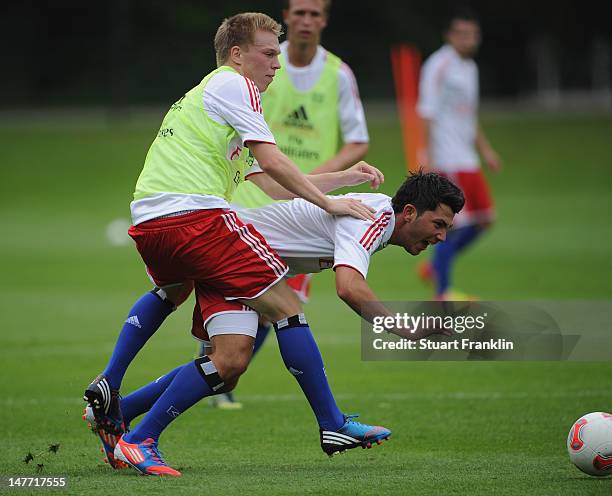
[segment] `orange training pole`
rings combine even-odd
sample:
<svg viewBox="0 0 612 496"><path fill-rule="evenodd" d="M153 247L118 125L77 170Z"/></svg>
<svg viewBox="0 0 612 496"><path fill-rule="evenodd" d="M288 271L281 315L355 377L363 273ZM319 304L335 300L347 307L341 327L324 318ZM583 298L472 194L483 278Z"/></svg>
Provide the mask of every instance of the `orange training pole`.
<svg viewBox="0 0 612 496"><path fill-rule="evenodd" d="M418 98L418 88L420 65L421 60L419 51L413 46L403 44L392 47L391 52L392 67L396 92L396 98L402 131L407 170L416 171L419 167L421 151L424 149L422 125L416 111L416 105Z"/></svg>

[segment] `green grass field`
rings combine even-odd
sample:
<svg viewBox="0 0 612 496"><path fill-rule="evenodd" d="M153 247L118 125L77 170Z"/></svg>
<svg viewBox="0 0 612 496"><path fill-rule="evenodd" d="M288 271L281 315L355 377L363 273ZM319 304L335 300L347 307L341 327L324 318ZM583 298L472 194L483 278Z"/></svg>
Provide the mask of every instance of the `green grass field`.
<svg viewBox="0 0 612 496"><path fill-rule="evenodd" d="M319 450L317 425L296 383L283 366L272 338L242 380L236 394L246 406L242 411L220 412L199 404L176 421L165 433L160 443L170 464L184 472L181 479L142 478L132 471L114 472L102 463L97 441L81 421L83 387L104 367L131 304L150 287L139 258L132 246L110 246L104 230L111 220L127 216L132 187L160 120L152 119L132 124L48 120L52 124L2 123L0 127L1 275L0 422L3 446L0 462L0 476L34 476L37 462L44 462L43 475L68 475L70 494L167 494L466 494L611 495L612 478L594 479L582 474L568 462L564 441L572 422L586 412L612 409L612 363L561 363L361 362L359 319L334 296L332 273L316 277L313 298L306 310L325 359L329 378L343 410L362 413L362 421L384 424L393 430L392 440L371 450L356 450L330 460ZM488 114L483 122L506 164L503 174L490 178L498 209L498 225L457 264L457 287L491 300L562 299L609 299L612 294L612 223L612 116ZM128 392L189 359L196 348L188 334L190 309L186 306L172 315L130 368L122 391ZM430 292L415 279L416 260L394 247L375 256L369 281L383 300L427 299ZM392 120L371 122L371 162L383 169L388 179L382 191L391 195L404 174L399 128ZM28 451L37 454L56 442L61 448L27 465L22 461Z"/></svg>

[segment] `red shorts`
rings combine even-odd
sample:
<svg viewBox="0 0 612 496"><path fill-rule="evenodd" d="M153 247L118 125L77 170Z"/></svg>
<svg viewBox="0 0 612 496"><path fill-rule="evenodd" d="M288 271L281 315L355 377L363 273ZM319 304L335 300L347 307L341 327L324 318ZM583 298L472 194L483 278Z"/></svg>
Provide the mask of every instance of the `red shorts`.
<svg viewBox="0 0 612 496"><path fill-rule="evenodd" d="M252 225L244 225L232 210L210 209L178 216L151 220L129 228L129 234L133 239L151 277L157 286L161 287L193 280L197 293L204 286L227 299L256 298L286 275L288 268Z"/></svg>
<svg viewBox="0 0 612 496"><path fill-rule="evenodd" d="M455 217L455 226L459 227L466 225L483 222L487 222L493 220L495 216L495 212L491 195L490 190L485 177L481 170L476 171L461 171L444 175L452 181L463 191L465 198L465 205L461 212Z"/></svg>
<svg viewBox="0 0 612 496"><path fill-rule="evenodd" d="M247 312L254 312L251 308L234 300L227 300L221 295L210 287L196 284L196 302L193 314L192 331L192 335L197 339L203 341L208 341L210 340L206 327L207 323L214 317L220 314L228 313ZM310 288L311 274L299 274L286 280L287 283L300 299L301 301L307 302Z"/></svg>
<svg viewBox="0 0 612 496"><path fill-rule="evenodd" d="M196 301L193 314L192 328L191 332L194 337L201 341L210 341L209 335L205 327L212 318L221 314L234 313L255 312L251 308L235 300L227 300L220 294L211 288L204 285L196 285Z"/></svg>

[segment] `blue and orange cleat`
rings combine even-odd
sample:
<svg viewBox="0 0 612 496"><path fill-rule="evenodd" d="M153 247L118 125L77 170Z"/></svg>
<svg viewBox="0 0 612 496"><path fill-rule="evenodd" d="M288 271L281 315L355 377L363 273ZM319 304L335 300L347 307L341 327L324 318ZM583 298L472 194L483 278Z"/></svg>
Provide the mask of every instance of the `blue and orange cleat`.
<svg viewBox="0 0 612 496"><path fill-rule="evenodd" d="M359 415L346 415L344 425L336 431L320 430L320 440L322 450L330 457L334 455L360 446L363 448L371 448L373 444L382 444L382 440L386 440L391 436L391 431L381 426L373 426L357 422L353 420Z"/></svg>
<svg viewBox="0 0 612 496"><path fill-rule="evenodd" d="M169 467L165 462L159 450L156 442L150 438L138 443L133 444L126 442L122 436L117 443L115 448L114 457L118 460L124 462L135 469L143 475L160 476L170 476L177 477L182 476L180 472Z"/></svg>
<svg viewBox="0 0 612 496"><path fill-rule="evenodd" d="M117 460L114 455L115 447L120 436L109 433L102 429L97 428L94 414L92 408L88 405L85 409L82 418L88 423L88 427L92 430L92 432L98 436L102 445L101 452L105 454L104 462L110 465L114 469L122 469L130 467L121 460Z"/></svg>

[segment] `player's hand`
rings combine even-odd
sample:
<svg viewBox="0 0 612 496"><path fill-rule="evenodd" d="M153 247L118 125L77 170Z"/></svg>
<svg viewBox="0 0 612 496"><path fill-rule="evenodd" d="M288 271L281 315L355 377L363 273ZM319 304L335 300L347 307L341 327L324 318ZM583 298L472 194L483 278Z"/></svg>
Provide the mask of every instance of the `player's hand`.
<svg viewBox="0 0 612 496"><path fill-rule="evenodd" d="M361 161L344 171L344 174L346 182L345 186L352 186L361 184L369 181L371 189L377 189L384 181L384 175L380 170L364 161Z"/></svg>
<svg viewBox="0 0 612 496"><path fill-rule="evenodd" d="M376 210L366 205L359 200L346 198L332 199L328 198L327 204L324 206L325 211L332 215L349 215L355 218L363 220L375 220L374 214Z"/></svg>
<svg viewBox="0 0 612 496"><path fill-rule="evenodd" d="M497 153L492 148L488 148L482 151L482 155L485 162L491 171L495 173L499 173L502 168L502 162Z"/></svg>

